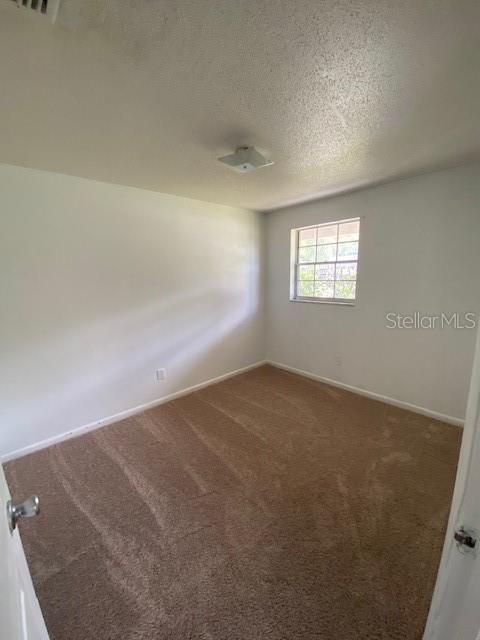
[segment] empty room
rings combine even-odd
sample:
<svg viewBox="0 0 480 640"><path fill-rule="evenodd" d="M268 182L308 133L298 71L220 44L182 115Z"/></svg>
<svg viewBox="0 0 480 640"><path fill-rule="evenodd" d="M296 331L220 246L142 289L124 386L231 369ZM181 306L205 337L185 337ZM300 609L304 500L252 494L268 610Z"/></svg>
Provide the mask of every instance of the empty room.
<svg viewBox="0 0 480 640"><path fill-rule="evenodd" d="M0 640L478 640L480 636L480 341L480 3L476 0L47 0L0 0Z"/></svg>

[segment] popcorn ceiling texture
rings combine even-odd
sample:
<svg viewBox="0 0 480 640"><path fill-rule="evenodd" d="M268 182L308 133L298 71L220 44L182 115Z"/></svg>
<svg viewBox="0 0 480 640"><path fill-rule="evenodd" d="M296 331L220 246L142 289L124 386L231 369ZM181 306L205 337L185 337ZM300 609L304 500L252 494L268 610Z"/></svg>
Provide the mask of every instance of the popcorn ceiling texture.
<svg viewBox="0 0 480 640"><path fill-rule="evenodd" d="M462 429L269 367L262 367L91 433L8 463L5 470L14 499L19 500L36 490L42 499L42 516L22 523L22 538L51 640L256 640L417 640L421 639L438 567L454 481Z"/></svg>
<svg viewBox="0 0 480 640"><path fill-rule="evenodd" d="M0 86L0 161L114 182L244 207L266 209L423 170L459 163L480 155L480 100L478 31L480 4L475 0L346 1L282 0L126 0L62 0L58 24L53 27L37 19L28 19L10 2L0 3ZM236 175L215 160L241 144L253 144L275 160L275 165L249 175Z"/></svg>

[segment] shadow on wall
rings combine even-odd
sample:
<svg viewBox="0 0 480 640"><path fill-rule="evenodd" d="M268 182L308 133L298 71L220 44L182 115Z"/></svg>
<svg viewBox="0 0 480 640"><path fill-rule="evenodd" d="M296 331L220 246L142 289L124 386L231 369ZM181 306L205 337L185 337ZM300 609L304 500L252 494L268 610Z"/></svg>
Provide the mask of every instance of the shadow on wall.
<svg viewBox="0 0 480 640"><path fill-rule="evenodd" d="M59 356L57 363L50 361L48 375L40 379L36 389L29 389L27 406L18 398L10 404L16 412L5 416L5 424L14 425L14 435L8 433L8 441L0 442L0 456L23 447L69 431L170 394L253 362L247 346L255 342L258 305L258 279L240 293L210 286L172 299L157 301L141 308L98 319L81 327L73 327L61 336L54 335L30 352L30 361L48 363L48 355L52 350ZM155 379L155 370L160 367L167 368L167 379L159 384ZM37 425L29 416L34 405ZM239 363L233 368L231 362ZM76 363L73 368L67 363Z"/></svg>
<svg viewBox="0 0 480 640"><path fill-rule="evenodd" d="M40 442L247 365L263 357L260 270L262 255L260 217L252 212L149 192L47 173L0 167L3 206L7 214L2 218L0 288L5 304L0 317L0 402L3 427L0 431L0 455ZM166 380L157 383L154 370L166 368Z"/></svg>

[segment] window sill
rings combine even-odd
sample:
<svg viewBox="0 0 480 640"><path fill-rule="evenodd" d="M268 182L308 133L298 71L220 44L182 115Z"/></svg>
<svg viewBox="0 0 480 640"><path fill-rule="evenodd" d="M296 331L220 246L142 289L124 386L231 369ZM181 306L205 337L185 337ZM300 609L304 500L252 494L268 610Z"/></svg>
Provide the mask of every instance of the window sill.
<svg viewBox="0 0 480 640"><path fill-rule="evenodd" d="M351 307L355 306L356 302L355 300L351 301L335 300L328 300L314 299L293 297L289 299L292 302L307 303L332 305L347 306Z"/></svg>

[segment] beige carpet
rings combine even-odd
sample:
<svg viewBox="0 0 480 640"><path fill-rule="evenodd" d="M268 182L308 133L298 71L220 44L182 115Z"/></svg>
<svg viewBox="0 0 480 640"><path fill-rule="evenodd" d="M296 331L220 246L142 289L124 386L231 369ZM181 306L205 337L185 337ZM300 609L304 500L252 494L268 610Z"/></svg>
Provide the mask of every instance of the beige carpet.
<svg viewBox="0 0 480 640"><path fill-rule="evenodd" d="M18 499L38 491L44 508L41 517L21 523L21 531L39 598L53 640L163 639L266 640L325 639L332 640L420 640L434 584L452 491L461 435L460 429L269 367L260 368L123 421L5 465L12 493Z"/></svg>

